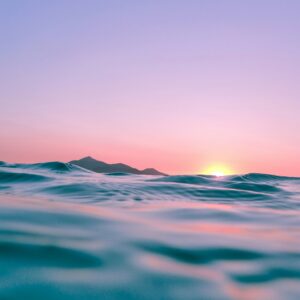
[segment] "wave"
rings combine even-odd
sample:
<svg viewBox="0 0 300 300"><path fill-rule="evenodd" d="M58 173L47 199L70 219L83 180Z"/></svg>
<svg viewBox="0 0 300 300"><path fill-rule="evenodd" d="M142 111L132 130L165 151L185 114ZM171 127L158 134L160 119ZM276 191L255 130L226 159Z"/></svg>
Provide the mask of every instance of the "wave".
<svg viewBox="0 0 300 300"><path fill-rule="evenodd" d="M300 180L300 177L295 177L281 176L269 174L257 173L247 173L249 174L240 175L236 175L230 176L231 180L236 181L256 181L260 182L275 181L280 181L285 180L283 181L290 180Z"/></svg>
<svg viewBox="0 0 300 300"><path fill-rule="evenodd" d="M27 183L40 182L47 181L51 180L51 178L46 176L36 174L20 173L12 172L0 171L0 184L5 183Z"/></svg>
<svg viewBox="0 0 300 300"><path fill-rule="evenodd" d="M57 162L59 161L54 161L52 162L48 162L29 164L23 164L21 163L15 164L3 162L0 162L0 166L2 167L18 169L24 169L41 170L50 171L60 173L75 172L73 171L82 172L91 172L87 170L78 166L69 163Z"/></svg>
<svg viewBox="0 0 300 300"><path fill-rule="evenodd" d="M290 177L281 177L272 175L262 174L256 174L252 173L250 174L235 176L225 176L221 178L213 176L188 175L174 176L168 176L161 178L157 178L148 181L156 182L160 182L175 183L193 185L215 187L234 190L240 190L252 192L265 193L278 193L283 191L278 185L275 181L281 180L288 180ZM216 190L222 195L225 191ZM291 179L297 179L296 177Z"/></svg>
<svg viewBox="0 0 300 300"><path fill-rule="evenodd" d="M58 162L54 161L55 162L36 163L38 164L23 165L23 167L24 167L32 169L39 169L52 171L61 173L81 170L83 170L83 169L74 165L67 163Z"/></svg>
<svg viewBox="0 0 300 300"><path fill-rule="evenodd" d="M79 166L74 165L69 163L57 162L44 162L46 163L29 164L23 165L23 167L31 169L36 169L50 171L58 173L80 172L82 172L89 173L90 171Z"/></svg>
<svg viewBox="0 0 300 300"><path fill-rule="evenodd" d="M154 179L150 179L149 181L160 182L168 182L172 183L172 182L176 183L191 184L198 184L198 185L202 184L206 184L211 182L211 178L206 177L198 175L176 175L174 176L167 176Z"/></svg>
<svg viewBox="0 0 300 300"><path fill-rule="evenodd" d="M82 183L77 183L59 184L51 186L47 186L35 191L43 194L60 196L66 198L70 198L74 200L78 198L82 198L89 199L89 202L99 201L112 198L116 195L111 189L107 188L102 188L96 184L86 182Z"/></svg>
<svg viewBox="0 0 300 300"><path fill-rule="evenodd" d="M270 206L273 202L281 201L281 207L284 205L280 199L283 197L288 198L293 195L283 187L282 182L293 181L298 178L283 177L272 175L251 173L243 175L238 175L219 177L203 175L153 176L150 180L148 176L136 175L120 172L101 174L95 173L74 165L68 163L56 162L49 162L33 164L10 164L3 162L0 165L1 170L0 177L0 187L2 190L12 188L15 183L37 183L33 186L28 185L28 192L37 195L44 195L54 197L60 197L64 199L70 197L92 202L102 202L106 200L117 201L152 201L157 199L170 200L178 200L226 202L247 202L251 201L254 203L264 201L266 205ZM25 187L22 186L21 194ZM19 191L15 187L14 191Z"/></svg>
<svg viewBox="0 0 300 300"><path fill-rule="evenodd" d="M104 173L105 175L110 176L130 176L134 175L129 173L123 172L113 172L109 173Z"/></svg>
<svg viewBox="0 0 300 300"><path fill-rule="evenodd" d="M227 185L227 187L234 189L245 190L258 192L269 193L275 193L282 192L284 191L280 188L276 186L269 184L260 183L244 182L229 182Z"/></svg>
<svg viewBox="0 0 300 300"><path fill-rule="evenodd" d="M273 175L269 174L253 173L247 173L249 174L237 175L230 175L219 177L214 176L210 175L183 175L167 176L155 179L150 180L148 181L171 182L191 184L221 184L225 182L231 182L235 183L242 182L260 182L262 183L270 181L293 180L300 180L300 177L292 177Z"/></svg>

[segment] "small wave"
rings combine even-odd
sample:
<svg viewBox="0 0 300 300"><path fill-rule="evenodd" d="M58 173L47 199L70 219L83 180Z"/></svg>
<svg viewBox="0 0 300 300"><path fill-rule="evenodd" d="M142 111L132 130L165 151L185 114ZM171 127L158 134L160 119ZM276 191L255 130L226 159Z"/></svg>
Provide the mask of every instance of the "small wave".
<svg viewBox="0 0 300 300"><path fill-rule="evenodd" d="M95 194L100 192L99 187L98 189L96 185L89 183L73 183L69 184L57 185L43 188L42 191L47 193L63 195L72 195L76 196L89 195Z"/></svg>
<svg viewBox="0 0 300 300"><path fill-rule="evenodd" d="M46 176L35 174L22 173L8 172L4 171L0 171L0 183L28 183L37 182L48 181L52 179Z"/></svg>
<svg viewBox="0 0 300 300"><path fill-rule="evenodd" d="M266 257L266 255L263 253L255 251L243 249L225 248L218 248L196 249L182 248L164 244L152 243L140 243L138 246L142 248L143 250L152 252L153 253L170 257L177 261L181 261L185 263L196 264L204 264L209 263L214 261L227 260L254 260Z"/></svg>
<svg viewBox="0 0 300 300"><path fill-rule="evenodd" d="M130 176L133 174L122 172L112 172L110 173L105 173L105 175L110 176Z"/></svg>
<svg viewBox="0 0 300 300"><path fill-rule="evenodd" d="M226 185L230 188L235 189L245 190L258 192L265 193L270 193L283 192L283 190L273 185L259 183L243 182L230 182L230 183Z"/></svg>
<svg viewBox="0 0 300 300"><path fill-rule="evenodd" d="M231 176L231 180L236 181L252 181L257 182L255 181L262 182L272 181L289 180L300 180L300 178L299 177L295 177L281 176L268 174L258 173L247 173L249 174L239 175L235 175Z"/></svg>
<svg viewBox="0 0 300 300"><path fill-rule="evenodd" d="M260 284L270 282L277 280L286 280L290 279L291 280L300 279L300 272L298 268L288 267L283 266L284 267L274 267L264 269L263 271L253 272L249 274L235 274L231 276L234 280L240 283L245 284L253 284L258 283ZM299 260L299 256L295 258ZM288 255L291 257L291 254Z"/></svg>
<svg viewBox="0 0 300 300"><path fill-rule="evenodd" d="M1 161L0 163L0 167L12 168L17 169L22 169L41 170L50 171L58 173L66 173L74 171L85 172L91 172L87 170L78 166L68 163L61 162L57 161L30 164L16 163L18 164L13 163L9 163Z"/></svg>
<svg viewBox="0 0 300 300"><path fill-rule="evenodd" d="M172 182L176 183L191 184L198 184L196 185L206 184L210 182L211 182L210 178L198 175L179 175L175 176L168 176L152 179L151 179L147 181L162 182L168 182L172 183Z"/></svg>
<svg viewBox="0 0 300 300"><path fill-rule="evenodd" d="M62 266L64 267L79 268L96 267L102 264L99 258L90 254L87 254L82 251L65 247L58 245L49 245L41 243L39 244L35 243L22 243L14 241L5 241L1 240L0 245L2 257L5 255L8 259L14 259L19 258L19 260L25 261L27 264L30 263L38 264L40 259L44 266L58 267Z"/></svg>
<svg viewBox="0 0 300 300"><path fill-rule="evenodd" d="M120 191L115 191L108 187L102 187L92 183L88 183L84 182L85 183L76 183L66 184L44 187L38 190L38 192L49 195L54 195L68 199L69 198L74 201L76 199L85 199L89 202L97 202L105 200L116 199L116 195L120 194Z"/></svg>
<svg viewBox="0 0 300 300"><path fill-rule="evenodd" d="M54 161L56 162L49 162L33 164L24 165L22 166L28 168L32 169L36 169L47 170L60 173L63 173L75 171L86 171L86 170L80 167L69 163L58 162Z"/></svg>
<svg viewBox="0 0 300 300"><path fill-rule="evenodd" d="M214 176L191 175L169 176L148 180L148 181L157 182L176 183L212 187L239 190L262 193L274 193L283 191L276 182L280 181L281 179L286 180L291 178L287 177L281 177L273 175L261 174L250 173L250 174L243 175L225 176L221 178L218 178ZM297 179L296 177L291 179Z"/></svg>
<svg viewBox="0 0 300 300"><path fill-rule="evenodd" d="M143 191L144 190L150 193L162 195L168 195L170 199L174 199L175 200L179 198L188 200L207 201L214 201L219 202L223 201L227 202L242 201L265 200L267 201L272 199L272 196L265 193L253 191L218 187L208 187L202 186L198 187L188 186L184 186L180 184L176 185L166 184L160 185L148 185L143 187Z"/></svg>

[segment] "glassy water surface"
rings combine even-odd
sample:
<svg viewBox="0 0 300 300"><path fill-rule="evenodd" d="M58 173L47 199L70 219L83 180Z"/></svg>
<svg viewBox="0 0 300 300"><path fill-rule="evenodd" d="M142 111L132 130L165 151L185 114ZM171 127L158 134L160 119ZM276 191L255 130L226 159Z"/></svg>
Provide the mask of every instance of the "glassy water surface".
<svg viewBox="0 0 300 300"><path fill-rule="evenodd" d="M218 178L207 176L170 176L162 177L131 175L122 173L96 174L72 165L56 162L28 165L0 162L0 299L185 299L202 299L206 300L233 299L300 299L300 178L281 177L263 174L251 174Z"/></svg>

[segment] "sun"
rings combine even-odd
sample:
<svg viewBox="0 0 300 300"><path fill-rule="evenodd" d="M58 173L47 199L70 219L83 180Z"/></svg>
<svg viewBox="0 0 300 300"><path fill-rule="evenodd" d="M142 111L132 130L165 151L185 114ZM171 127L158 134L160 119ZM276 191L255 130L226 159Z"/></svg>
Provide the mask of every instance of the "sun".
<svg viewBox="0 0 300 300"><path fill-rule="evenodd" d="M215 171L215 172L211 174L217 177L225 176L225 173L222 171Z"/></svg>
<svg viewBox="0 0 300 300"><path fill-rule="evenodd" d="M213 164L209 165L202 170L201 173L201 174L208 175L212 175L218 177L220 177L228 175L234 174L233 170L229 167L227 165L221 164L217 163L219 164Z"/></svg>

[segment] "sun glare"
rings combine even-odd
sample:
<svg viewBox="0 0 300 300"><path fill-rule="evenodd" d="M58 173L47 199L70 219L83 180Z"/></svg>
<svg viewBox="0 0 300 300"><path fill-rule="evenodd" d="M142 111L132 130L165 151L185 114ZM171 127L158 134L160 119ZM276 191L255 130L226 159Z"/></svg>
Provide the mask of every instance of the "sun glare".
<svg viewBox="0 0 300 300"><path fill-rule="evenodd" d="M233 170L227 166L226 166L222 164L212 164L214 165L209 165L209 166L203 169L201 173L205 175L212 175L217 177L221 177L224 176L234 174Z"/></svg>

